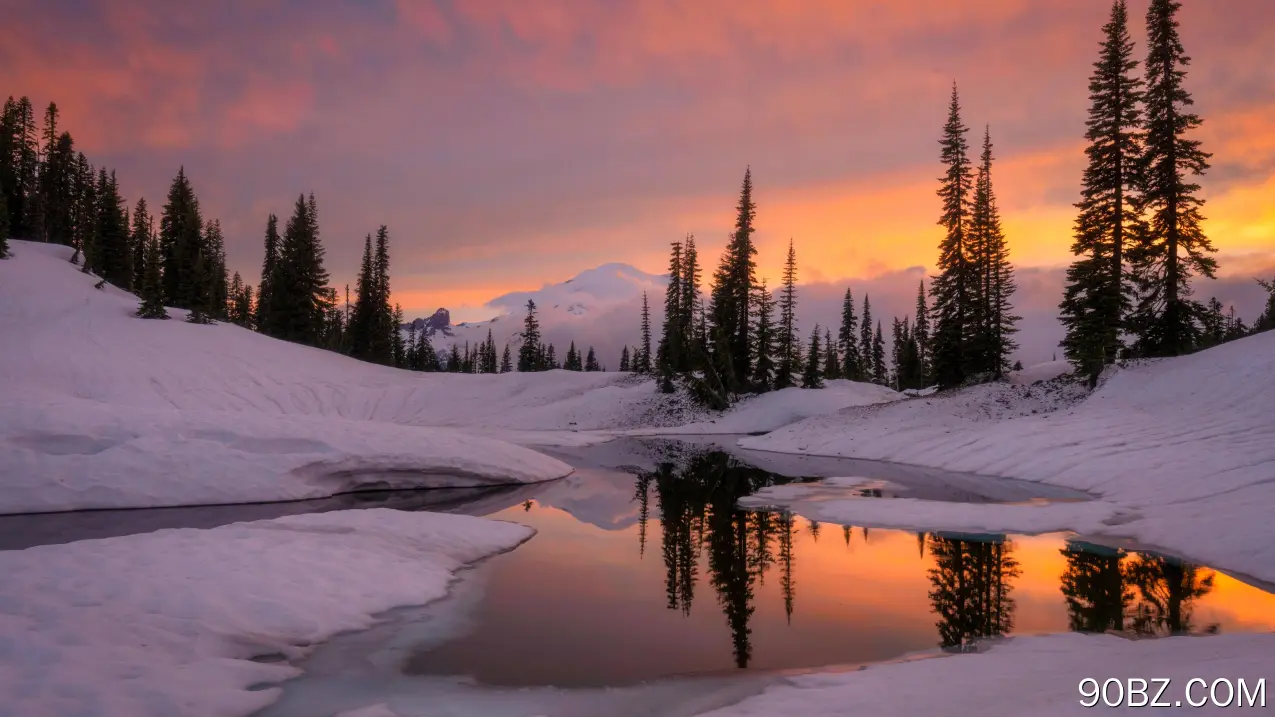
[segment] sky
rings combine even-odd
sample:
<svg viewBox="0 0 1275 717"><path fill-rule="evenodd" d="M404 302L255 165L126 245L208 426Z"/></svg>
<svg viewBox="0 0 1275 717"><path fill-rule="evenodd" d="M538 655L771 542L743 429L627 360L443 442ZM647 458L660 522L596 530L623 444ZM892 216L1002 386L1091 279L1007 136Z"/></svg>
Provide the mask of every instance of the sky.
<svg viewBox="0 0 1275 717"><path fill-rule="evenodd" d="M1014 261L1028 272L1058 276L1067 262L1081 170L1088 79L1111 3L1107 0L634 0L237 0L174 3L157 0L0 0L5 40L0 45L0 95L29 95L38 108L56 100L66 127L94 163L115 168L129 203L141 195L156 207L180 165L191 177L206 213L222 222L230 268L257 283L267 214L287 215L299 192L315 192L333 284L352 282L365 235L385 223L391 234L393 292L409 317L448 307L456 321L489 317L489 298L562 280L606 262L626 262L649 272L664 271L669 243L692 232L710 267L726 240L745 167L751 167L755 185L759 274L777 282L788 239L796 242L801 280L834 289L899 276L899 293L933 268L938 240L938 143L952 84L958 84L972 145L989 125L997 158L993 175ZM1203 186L1207 230L1219 251L1221 274L1236 286L1275 273L1275 4L1268 0L1184 0L1181 39L1192 61L1186 83L1205 122L1195 135L1214 156ZM1052 313L1059 287L1027 281L1021 303ZM1146 0L1130 0L1131 25L1142 57Z"/></svg>

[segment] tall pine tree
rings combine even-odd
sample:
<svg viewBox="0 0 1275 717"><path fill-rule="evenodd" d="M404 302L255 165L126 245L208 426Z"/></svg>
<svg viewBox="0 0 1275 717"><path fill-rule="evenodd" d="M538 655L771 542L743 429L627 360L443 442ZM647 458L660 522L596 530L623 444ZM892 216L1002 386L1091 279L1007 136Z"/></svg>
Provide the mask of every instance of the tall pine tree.
<svg viewBox="0 0 1275 717"><path fill-rule="evenodd" d="M267 331L266 327L274 325L271 315L272 309L271 283L278 270L279 255L281 242L278 232L278 220L276 215L272 213L268 218L264 242L264 254L260 281L258 289L256 325L260 331Z"/></svg>
<svg viewBox="0 0 1275 717"><path fill-rule="evenodd" d="M779 298L780 319L775 343L777 356L774 388L781 389L796 385L797 376L801 368L800 340L796 320L796 307L797 303L796 286L797 273L795 248L791 237L789 245L782 277L782 287Z"/></svg>
<svg viewBox="0 0 1275 717"><path fill-rule="evenodd" d="M923 279L919 285L915 311L915 321L912 336L916 345L917 359L917 388L923 388L929 384L931 374L930 367L930 348L929 311L926 301L926 293Z"/></svg>
<svg viewBox="0 0 1275 717"><path fill-rule="evenodd" d="M841 322L838 337L838 347L843 357L842 374L844 378L857 381L862 380L861 362L858 341L858 323L851 288L847 286L842 305Z"/></svg>
<svg viewBox="0 0 1275 717"><path fill-rule="evenodd" d="M1018 345L1010 338L1016 331L1017 316L1012 315L1010 298L1016 289L1013 268L1008 258L1008 249L1001 223L992 180L992 146L989 127L985 132L982 155L976 181L971 226L971 247L973 251L978 297L973 313L974 318L967 365L975 372L989 373L999 379L1009 367L1009 355Z"/></svg>
<svg viewBox="0 0 1275 717"><path fill-rule="evenodd" d="M858 380L866 382L873 382L875 375L873 359L873 332L870 296L865 293L863 307L863 315L860 324L860 338L859 353L861 361L861 373Z"/></svg>
<svg viewBox="0 0 1275 717"><path fill-rule="evenodd" d="M205 300L203 293L207 290L206 274L199 265L202 261L203 225L198 202L183 166L171 184L161 218L159 239L162 267L163 294L166 303L171 306L190 309L203 304Z"/></svg>
<svg viewBox="0 0 1275 717"><path fill-rule="evenodd" d="M1145 104L1146 119L1145 150L1139 166L1142 189L1140 208L1150 216L1131 258L1139 298L1131 325L1137 336L1137 350L1141 355L1175 356L1193 349L1200 334L1196 321L1201 306L1191 298L1190 278L1195 275L1214 278L1217 265L1211 241L1203 234L1200 208L1205 201L1195 195L1201 187L1188 178L1205 173L1210 155L1202 150L1200 141L1184 137L1203 123L1189 108L1194 102L1182 85L1191 59L1186 55L1178 35L1176 14L1181 4L1175 0L1152 0L1147 15L1148 51L1145 68L1146 83Z"/></svg>
<svg viewBox="0 0 1275 717"><path fill-rule="evenodd" d="M954 83L950 102L948 119L944 127L940 157L946 169L938 193L943 206L939 224L945 228L945 235L939 246L938 276L932 278L931 291L934 301L932 309L934 324L932 363L936 381L943 387L955 386L964 381L968 365L967 346L973 309L977 296L977 279L968 255L971 206L970 195L973 187L972 172L965 135L968 130L961 122L959 97Z"/></svg>
<svg viewBox="0 0 1275 717"><path fill-rule="evenodd" d="M822 352L820 346L820 328L817 323L812 331L805 364L803 369L801 387L810 389L823 387L821 364Z"/></svg>
<svg viewBox="0 0 1275 717"><path fill-rule="evenodd" d="M1108 23L1103 27L1104 39L1089 82L1090 104L1086 135L1088 163L1082 176L1082 188L1071 251L1078 257L1068 268L1060 319L1067 331L1062 344L1065 356L1080 374L1095 382L1104 366L1116 360L1123 346L1122 331L1126 328L1131 308L1126 253L1142 230L1139 213L1138 166L1141 157L1142 81L1133 74L1139 64L1133 57L1134 45L1128 33L1128 16L1125 0L1114 0Z"/></svg>
<svg viewBox="0 0 1275 717"><path fill-rule="evenodd" d="M830 329L825 329L825 338L824 347L825 353L823 371L824 377L828 379L837 379L842 377L841 361L837 349L837 345L833 340L831 334Z"/></svg>
<svg viewBox="0 0 1275 717"><path fill-rule="evenodd" d="M524 322L524 329L522 333L522 346L520 347L517 368L518 372L528 372L544 370L544 359L541 348L542 344L539 324L536 314L536 306L533 299L529 298L526 306L527 312Z"/></svg>
<svg viewBox="0 0 1275 717"><path fill-rule="evenodd" d="M643 295L641 322L641 347L638 353L634 358L634 372L648 375L652 370L651 347L651 332L649 306L647 294L644 290Z"/></svg>
<svg viewBox="0 0 1275 717"><path fill-rule="evenodd" d="M755 248L753 238L756 208L752 198L751 170L747 169L743 180L737 210L735 229L715 273L710 305L713 333L713 360L718 374L728 392L737 393L743 389L750 374L751 352L749 311L755 279Z"/></svg>
<svg viewBox="0 0 1275 717"><path fill-rule="evenodd" d="M684 370L686 365L682 355L686 343L682 334L683 328L682 319L683 315L682 304L684 293L682 288L683 270L683 245L679 240L670 243L669 282L666 287L665 310L663 328L656 355L656 368L660 377L663 390L670 393L673 389L673 377ZM646 296L644 292L643 347L647 346L649 322L646 318Z"/></svg>
<svg viewBox="0 0 1275 717"><path fill-rule="evenodd" d="M751 378L751 382L755 391L766 392L774 387L776 366L774 357L775 351L775 330L773 318L776 303L764 279L757 285L754 311L755 321L753 332L755 345L753 351L756 357Z"/></svg>
<svg viewBox="0 0 1275 717"><path fill-rule="evenodd" d="M132 223L129 239L132 270L131 288L134 293L141 294L145 285L146 253L149 244L152 222L146 202L144 198L139 198L134 209L131 219Z"/></svg>

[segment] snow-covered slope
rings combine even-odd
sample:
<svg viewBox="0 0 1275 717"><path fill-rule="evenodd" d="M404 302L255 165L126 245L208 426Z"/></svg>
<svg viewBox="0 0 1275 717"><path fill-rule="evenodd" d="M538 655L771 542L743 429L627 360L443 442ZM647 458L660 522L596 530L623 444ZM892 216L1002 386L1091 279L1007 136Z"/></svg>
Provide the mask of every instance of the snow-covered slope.
<svg viewBox="0 0 1275 717"><path fill-rule="evenodd" d="M0 411L0 512L192 504L313 498L355 488L535 481L564 476L570 467L552 458L478 435L534 446L600 439L573 432L700 423L681 432L747 432L773 429L791 421L848 406L892 399L893 391L840 381L827 391L789 391L755 399L711 419L679 397L659 394L653 381L615 372L551 372L490 375L422 374L362 363L331 352L278 341L230 324L199 326L182 322L183 312L172 310L172 321L135 319L136 297L113 288L93 289L95 280L69 264L67 247L14 241L14 258L0 263Z"/></svg>
<svg viewBox="0 0 1275 717"><path fill-rule="evenodd" d="M141 506L309 498L360 487L539 481L564 476L571 469L559 461L513 445L450 431L422 428L423 418L452 404L447 396L421 389L428 380L419 375L361 363L332 353L274 340L232 325L198 326L182 322L183 311L167 322L135 319L136 298L113 288L94 289L95 279L69 265L67 247L14 242L14 258L0 262L0 439L0 512Z"/></svg>
<svg viewBox="0 0 1275 717"><path fill-rule="evenodd" d="M0 714L17 716L146 717L241 717L278 699L278 687L260 688L301 674L279 658L295 659L335 633L369 627L377 614L398 606L423 604L443 597L457 570L466 564L521 543L534 532L525 526L462 516L377 509L296 516L202 530L186 529L2 552L0 560Z"/></svg>
<svg viewBox="0 0 1275 717"><path fill-rule="evenodd" d="M763 450L877 459L1055 483L1092 492L1117 509L1103 527L1105 533L1137 539L1212 564L1275 582L1275 523L1268 518L1275 501L1275 412L1270 397L1275 394L1275 332L1266 332L1192 355L1118 369L1090 396L1071 406L1061 391L1049 398L1049 382L1041 386L978 386L955 393L842 411L793 424L769 435L742 439L740 446Z"/></svg>

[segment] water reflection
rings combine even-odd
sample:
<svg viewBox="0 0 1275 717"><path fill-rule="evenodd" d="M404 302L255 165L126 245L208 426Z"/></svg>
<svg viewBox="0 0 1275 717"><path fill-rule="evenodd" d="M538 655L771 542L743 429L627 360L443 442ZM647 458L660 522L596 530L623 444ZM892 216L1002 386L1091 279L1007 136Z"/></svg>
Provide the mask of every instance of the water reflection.
<svg viewBox="0 0 1275 717"><path fill-rule="evenodd" d="M1210 629L1275 629L1275 597L1203 568L1156 555L1109 549L1051 536L1022 537L997 534L917 533L817 523L792 514L738 509L737 500L763 487L803 480L767 472L718 451L674 455L635 475L587 470L491 517L528 523L538 530L536 538L512 552L492 559L482 570L486 588L462 635L414 654L406 670L413 673L471 675L482 684L579 686L628 684L672 675L701 674L741 668L776 669L878 661L934 646L959 651L980 640L1013 633L1122 630L1151 636Z"/></svg>
<svg viewBox="0 0 1275 717"><path fill-rule="evenodd" d="M736 667L747 668L752 654L750 620L754 612L754 583L764 585L767 573L777 568L785 615L790 625L796 602L794 535L797 519L789 513L738 510L735 501L763 487L814 478L792 478L763 471L721 452L710 451L686 455L680 463L663 462L652 472L637 475L635 497L639 504L639 555L645 554L651 487L654 483L661 531L668 608L690 615L698 576L700 554L706 551L709 580L730 631ZM1072 540L1060 552L1067 560L1060 587L1068 608L1069 630L1081 632L1128 631L1141 635L1166 635L1192 631L1191 605L1213 589L1213 571L1162 556L1134 553ZM928 595L941 647L963 649L983 639L1009 634L1014 628L1014 581L1022 574L1013 539L1001 534L948 534L916 533L918 558L930 557ZM818 542L822 525L810 519L805 523L812 542ZM841 526L843 542L849 547L853 527ZM881 497L880 491L865 490L863 494ZM862 528L865 543L870 530Z"/></svg>
<svg viewBox="0 0 1275 717"><path fill-rule="evenodd" d="M1211 593L1214 587L1215 573L1208 569L1172 558L1148 553L1131 555L1124 551L1072 541L1061 551L1068 563L1062 578L1061 589L1067 601L1071 630L1085 632L1126 631L1145 636L1170 635L1195 631L1196 627L1192 622L1193 606L1197 600ZM1212 622L1201 629L1206 632L1217 632L1219 625Z"/></svg>
<svg viewBox="0 0 1275 717"><path fill-rule="evenodd" d="M1020 575L1019 565L1012 554L1015 546L1003 535L951 536L937 534L929 540L929 548L935 564L928 572L931 588L929 595L933 610L938 617L937 625L941 646L945 648L964 647L980 639L1004 635L1012 629L1015 604L1010 596L1013 579Z"/></svg>

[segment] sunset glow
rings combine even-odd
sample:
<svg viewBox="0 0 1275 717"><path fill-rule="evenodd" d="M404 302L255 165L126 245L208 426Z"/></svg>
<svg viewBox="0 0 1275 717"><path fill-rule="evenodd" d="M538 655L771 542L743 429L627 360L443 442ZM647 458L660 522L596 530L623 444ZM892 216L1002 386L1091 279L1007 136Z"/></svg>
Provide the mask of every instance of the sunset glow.
<svg viewBox="0 0 1275 717"><path fill-rule="evenodd" d="M662 272L668 242L693 232L710 261L723 246L743 169L751 164L757 188L759 274L777 279L783 247L791 236L801 252L803 281L844 282L917 266L932 268L937 240L937 140L952 79L960 84L967 122L975 134L989 123L999 160L994 175L1013 256L1021 266L1056 267L1067 263L1081 168L1087 80L1109 4L1103 0L1001 0L957 5L944 0L825 2L666 0L636 3L497 0L343 3L286 0L170 5L151 0L3 2L7 31L0 53L0 94L29 95L38 107L57 101L66 127L94 162L118 169L124 197L158 203L177 168L184 164L209 215L222 220L230 267L256 283L266 214L285 213L297 192L315 191L334 284L352 281L364 234L388 223L393 239L396 296L410 315L448 305L458 320L486 317L483 302L505 291L537 287L611 260ZM1222 275L1270 275L1275 254L1275 67L1260 54L1275 41L1275 7L1265 0L1184 3L1182 39L1193 60L1186 82L1206 123L1198 133L1214 165L1202 180L1208 231L1218 249ZM1143 1L1130 7L1141 57Z"/></svg>

